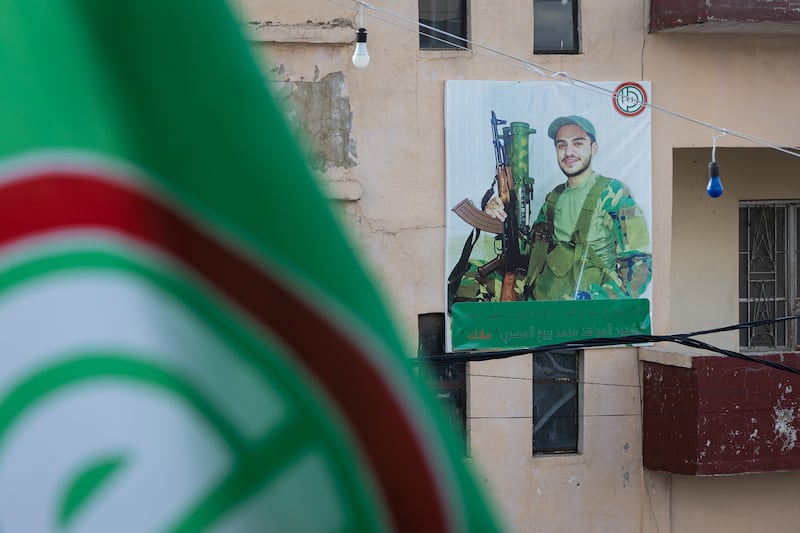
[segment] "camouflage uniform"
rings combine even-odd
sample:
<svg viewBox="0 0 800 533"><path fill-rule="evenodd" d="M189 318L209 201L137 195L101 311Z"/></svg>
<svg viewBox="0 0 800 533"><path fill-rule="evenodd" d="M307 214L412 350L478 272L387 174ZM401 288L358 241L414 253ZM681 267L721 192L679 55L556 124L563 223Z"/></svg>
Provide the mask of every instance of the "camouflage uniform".
<svg viewBox="0 0 800 533"><path fill-rule="evenodd" d="M530 240L533 244L527 274L517 274L514 288L518 299L555 300L624 298L641 296L652 278L651 248L647 223L641 210L623 183L594 173L578 190L568 190L563 183L548 194L533 228ZM484 262L473 260L461 280L454 301L498 301L502 282L502 272L496 271L482 277L477 270ZM570 201L574 203L572 209L566 208Z"/></svg>
<svg viewBox="0 0 800 533"><path fill-rule="evenodd" d="M503 278L502 272L496 270L486 275L480 275L478 268L484 265L487 261L476 260L469 261L469 267L461 279L455 295L455 302L477 302L500 301L500 296ZM524 273L515 275L515 280L514 291L518 300L522 300L526 299L524 294L526 277Z"/></svg>
<svg viewBox="0 0 800 533"><path fill-rule="evenodd" d="M534 226L534 243L525 284L527 293L535 300L550 300L583 298L592 299L638 297L643 293L652 278L651 245L646 221L642 212L623 183L594 173L578 190L569 190L562 184L548 194ZM569 214L565 205L570 199L568 195L575 193L584 196L579 211Z"/></svg>

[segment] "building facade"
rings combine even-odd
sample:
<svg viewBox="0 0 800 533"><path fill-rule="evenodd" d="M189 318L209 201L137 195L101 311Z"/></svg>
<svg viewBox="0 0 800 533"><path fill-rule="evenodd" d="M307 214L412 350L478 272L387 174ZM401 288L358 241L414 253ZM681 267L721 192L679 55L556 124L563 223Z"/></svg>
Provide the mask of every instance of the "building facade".
<svg viewBox="0 0 800 533"><path fill-rule="evenodd" d="M701 2L614 0L603 2L385 0L366 4L343 0L232 0L266 75L307 144L310 160L354 241L359 243L407 340L409 356L416 356L433 319L445 313L446 183L445 81L452 80L532 81L648 81L652 108L651 141L652 331L657 334L692 332L800 313L798 267L800 240L800 163L792 146L800 146L800 107L795 103L800 85L800 1ZM646 346L582 350L572 373L576 395L574 449L534 453L536 363L530 355L467 364L464 379L465 454L505 522L514 531L676 532L797 530L797 513L792 494L800 485L800 453L796 441L800 423L800 383L792 373L723 357L698 348L665 342ZM800 338L795 322L784 322L702 335L702 340L720 348L751 354L790 354L771 358L791 366ZM351 63L357 27L368 29L369 67L360 70ZM712 154L719 163L724 192L718 199L705 194ZM438 41L420 33L419 21L467 38Z"/></svg>

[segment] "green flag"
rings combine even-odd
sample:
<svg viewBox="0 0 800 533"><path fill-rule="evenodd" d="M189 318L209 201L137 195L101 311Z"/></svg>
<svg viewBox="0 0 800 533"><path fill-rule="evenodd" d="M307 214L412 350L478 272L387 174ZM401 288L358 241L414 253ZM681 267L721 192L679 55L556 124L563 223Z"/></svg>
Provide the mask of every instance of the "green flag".
<svg viewBox="0 0 800 533"><path fill-rule="evenodd" d="M317 187L273 102L237 25L222 1L213 0L14 0L0 5L0 368L0 532L87 531L485 531L497 528L485 503L404 359L402 344L376 290Z"/></svg>

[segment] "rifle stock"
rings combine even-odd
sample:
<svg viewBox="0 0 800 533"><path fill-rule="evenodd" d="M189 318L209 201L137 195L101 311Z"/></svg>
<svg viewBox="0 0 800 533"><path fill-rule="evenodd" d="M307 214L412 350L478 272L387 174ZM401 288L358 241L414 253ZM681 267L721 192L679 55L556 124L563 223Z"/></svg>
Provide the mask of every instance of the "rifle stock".
<svg viewBox="0 0 800 533"><path fill-rule="evenodd" d="M501 302L516 301L517 299L516 293L514 291L515 277L515 273L512 271L504 274L503 280L501 288L500 300Z"/></svg>

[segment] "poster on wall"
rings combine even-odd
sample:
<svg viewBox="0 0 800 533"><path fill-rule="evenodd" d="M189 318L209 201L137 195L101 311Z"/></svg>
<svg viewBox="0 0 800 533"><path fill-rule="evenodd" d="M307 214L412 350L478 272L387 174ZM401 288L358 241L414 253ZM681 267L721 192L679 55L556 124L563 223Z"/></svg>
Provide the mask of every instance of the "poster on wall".
<svg viewBox="0 0 800 533"><path fill-rule="evenodd" d="M590 87L557 82L451 81L446 82L445 105L446 149L446 298L448 325L448 351L477 351L532 348L595 338L609 338L650 333L652 263L651 122L649 82L593 82Z"/></svg>

